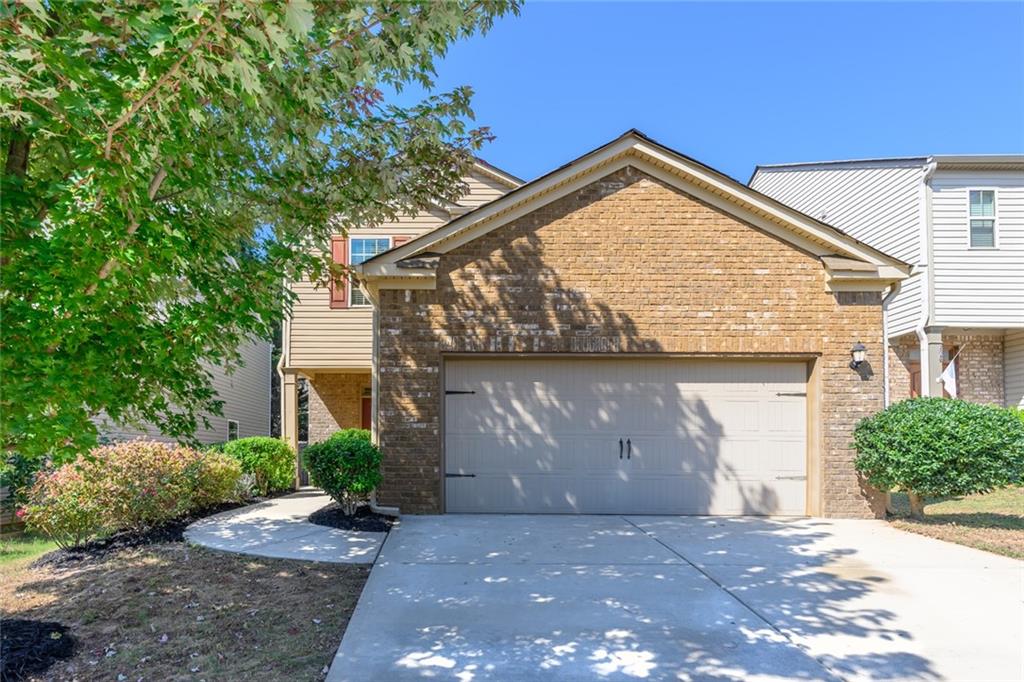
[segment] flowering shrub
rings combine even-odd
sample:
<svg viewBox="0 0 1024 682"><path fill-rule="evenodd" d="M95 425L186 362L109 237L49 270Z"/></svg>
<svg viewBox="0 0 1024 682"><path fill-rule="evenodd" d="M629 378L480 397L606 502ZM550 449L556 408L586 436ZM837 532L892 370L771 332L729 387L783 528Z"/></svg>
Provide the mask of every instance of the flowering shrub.
<svg viewBox="0 0 1024 682"><path fill-rule="evenodd" d="M95 537L122 530L139 530L168 521L205 507L236 499L241 470L239 464L227 456L214 453L202 453L189 448L141 440L100 447L52 471L41 474L29 492L29 502L25 508L25 518L28 525L52 538L62 546L76 545Z"/></svg>
<svg viewBox="0 0 1024 682"><path fill-rule="evenodd" d="M34 484L28 491L28 505L18 512L31 529L43 533L63 548L79 545L101 534L103 529L102 500L96 480L69 464L52 471L39 473Z"/></svg>

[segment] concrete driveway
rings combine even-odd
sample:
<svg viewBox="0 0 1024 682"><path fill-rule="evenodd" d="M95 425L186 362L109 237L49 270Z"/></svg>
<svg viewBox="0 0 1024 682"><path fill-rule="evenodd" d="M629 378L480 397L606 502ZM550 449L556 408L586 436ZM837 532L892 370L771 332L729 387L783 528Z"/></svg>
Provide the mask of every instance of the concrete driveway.
<svg viewBox="0 0 1024 682"><path fill-rule="evenodd" d="M773 520L752 518L572 516L450 516L404 518L385 543L331 668L328 680L621 680L816 680L821 679L1022 680L1024 671L1024 563L895 530L879 521Z"/></svg>

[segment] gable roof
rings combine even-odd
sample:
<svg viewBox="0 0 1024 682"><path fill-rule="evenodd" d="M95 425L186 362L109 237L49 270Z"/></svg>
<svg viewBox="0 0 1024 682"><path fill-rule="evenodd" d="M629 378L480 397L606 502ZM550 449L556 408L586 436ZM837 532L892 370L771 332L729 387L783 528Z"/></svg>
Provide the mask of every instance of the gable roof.
<svg viewBox="0 0 1024 682"><path fill-rule="evenodd" d="M839 160L831 160L769 164L760 164L755 167L748 181L749 185L758 173L780 172L810 170L849 169L891 167L923 167L933 162L940 168L971 170L1024 170L1024 154L983 154L967 155L957 154L902 157L887 157Z"/></svg>
<svg viewBox="0 0 1024 682"><path fill-rule="evenodd" d="M848 235L836 228L793 209L700 162L659 143L637 130L632 129L612 141L562 166L407 243L365 261L358 269L366 277L410 277L414 268L398 266L401 261L426 254L442 255L537 208L593 182L597 173L603 176L627 166L631 166L728 212L735 214L782 239L819 256L834 255L871 264L876 272L876 277L885 276L891 281L901 279L908 274L910 266Z"/></svg>

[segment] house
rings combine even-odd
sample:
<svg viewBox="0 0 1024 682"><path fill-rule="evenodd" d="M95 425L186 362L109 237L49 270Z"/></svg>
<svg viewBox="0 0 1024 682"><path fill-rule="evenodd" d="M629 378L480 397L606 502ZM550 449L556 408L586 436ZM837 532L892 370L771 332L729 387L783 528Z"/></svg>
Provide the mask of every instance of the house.
<svg viewBox="0 0 1024 682"><path fill-rule="evenodd" d="M951 388L959 398L977 402L1024 407L1024 156L991 155L934 156L758 166L749 183L751 187L809 215L832 224L853 237L914 265L913 271L886 307L885 316L889 383L887 400L896 401L918 395L948 395ZM955 384L940 379L951 360Z"/></svg>
<svg viewBox="0 0 1024 682"><path fill-rule="evenodd" d="M204 445L253 436L270 436L271 400L272 343L264 340L254 340L243 344L239 350L244 365L229 373L221 367L211 365L207 368L212 377L212 384L223 404L222 415L205 415L210 424L209 428L199 423L195 436ZM176 439L165 436L153 425L116 423L103 413L93 420L98 427L101 441L118 441L142 438L170 442Z"/></svg>
<svg viewBox="0 0 1024 682"><path fill-rule="evenodd" d="M308 441L317 443L342 428L371 428L373 410L372 405L371 376L375 311L370 301L358 286L325 288L307 279L288 283L298 298L283 326L280 369L282 380L282 422L284 435L298 448L298 408L296 382L303 378L308 383ZM455 204L441 203L417 215L401 217L393 222L351 230L347 236L338 235L332 239L332 255L339 262L353 265L446 224L453 218L504 195L522 184L521 180L478 158L464 179L465 193Z"/></svg>
<svg viewBox="0 0 1024 682"><path fill-rule="evenodd" d="M310 430L319 419L340 425L370 422L385 459L377 504L399 507L403 513L473 512L791 514L862 517L882 514L884 498L864 485L852 466L851 432L858 420L882 408L883 307L885 299L910 272L910 265L635 132L630 132L531 182L516 187L491 177L502 189L463 214L432 215L414 237L359 259L360 297L373 305L359 316L334 308L329 293L297 282L301 299L289 324L285 373L311 375ZM294 441L294 384L286 385L286 434ZM356 398L364 398L365 417L352 413ZM347 340L358 337L370 343L357 349ZM381 234L397 234L397 225L383 228Z"/></svg>

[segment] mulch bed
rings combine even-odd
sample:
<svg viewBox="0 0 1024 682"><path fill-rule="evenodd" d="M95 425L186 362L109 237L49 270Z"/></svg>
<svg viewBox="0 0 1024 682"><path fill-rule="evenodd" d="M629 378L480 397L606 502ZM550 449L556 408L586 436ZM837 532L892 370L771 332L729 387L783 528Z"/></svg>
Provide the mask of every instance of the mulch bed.
<svg viewBox="0 0 1024 682"><path fill-rule="evenodd" d="M218 513L264 501L294 492L289 490L243 502L231 502L208 508L143 531L124 531L86 543L78 547L56 550L43 555L30 564L32 568L52 567L57 568L78 563L84 560L100 559L111 553L127 549L162 543L184 542L184 532L189 525L198 520Z"/></svg>
<svg viewBox="0 0 1024 682"><path fill-rule="evenodd" d="M345 530L369 532L389 532L395 521L394 518L373 512L369 506L360 506L353 516L346 515L338 503L332 503L309 515L309 521L314 524Z"/></svg>
<svg viewBox="0 0 1024 682"><path fill-rule="evenodd" d="M44 672L57 661L70 658L75 651L75 641L68 632L68 628L58 622L17 619L1 619L0 624L0 677L1 682L13 682L27 675Z"/></svg>

